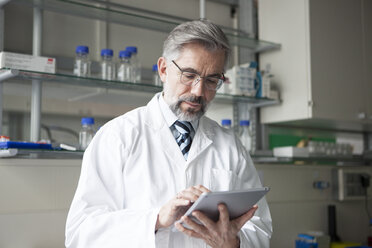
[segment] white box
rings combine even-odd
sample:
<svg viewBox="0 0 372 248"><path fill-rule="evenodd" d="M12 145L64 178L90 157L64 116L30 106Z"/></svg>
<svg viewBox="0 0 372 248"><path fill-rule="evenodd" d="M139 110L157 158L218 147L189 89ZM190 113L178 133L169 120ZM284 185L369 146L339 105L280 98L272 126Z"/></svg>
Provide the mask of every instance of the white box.
<svg viewBox="0 0 372 248"><path fill-rule="evenodd" d="M309 157L309 152L308 148L301 148L289 146L285 147L277 147L273 149L273 153L275 157Z"/></svg>
<svg viewBox="0 0 372 248"><path fill-rule="evenodd" d="M56 69L56 59L52 58L36 56L15 53L5 52L0 52L0 68L7 68L24 70L31 71L49 73L55 73Z"/></svg>
<svg viewBox="0 0 372 248"><path fill-rule="evenodd" d="M237 66L235 66L228 70L225 75L228 79L228 82L225 83L220 91L222 93L237 95L244 95L254 97L257 91L256 86L256 68L250 68L250 63L244 64Z"/></svg>

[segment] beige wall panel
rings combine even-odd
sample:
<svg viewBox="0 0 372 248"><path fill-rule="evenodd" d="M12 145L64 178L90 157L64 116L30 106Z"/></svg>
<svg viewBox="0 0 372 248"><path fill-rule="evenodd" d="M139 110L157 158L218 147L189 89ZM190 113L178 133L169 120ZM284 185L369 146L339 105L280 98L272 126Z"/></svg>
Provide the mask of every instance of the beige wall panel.
<svg viewBox="0 0 372 248"><path fill-rule="evenodd" d="M64 235L65 223L67 215L66 211L57 212L53 211L47 211L42 213L4 214L0 214L0 237L0 247L5 248L64 248Z"/></svg>

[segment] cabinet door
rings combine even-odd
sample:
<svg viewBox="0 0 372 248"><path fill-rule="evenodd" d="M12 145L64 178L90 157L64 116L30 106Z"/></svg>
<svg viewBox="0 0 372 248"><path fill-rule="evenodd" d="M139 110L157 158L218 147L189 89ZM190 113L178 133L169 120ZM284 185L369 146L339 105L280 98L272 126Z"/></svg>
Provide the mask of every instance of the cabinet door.
<svg viewBox="0 0 372 248"><path fill-rule="evenodd" d="M368 0L363 0L363 12L364 34L364 85L365 101L367 112L367 116L370 122L372 122L372 14L371 16L372 10L372 1Z"/></svg>
<svg viewBox="0 0 372 248"><path fill-rule="evenodd" d="M341 1L337 0L309 0L310 8L310 43L311 65L311 88L313 104L313 113L312 117L316 119L326 119L352 121L358 121L358 114L364 112L365 105L363 98L363 35L362 14L361 10L362 0L345 0Z"/></svg>
<svg viewBox="0 0 372 248"><path fill-rule="evenodd" d="M260 54L260 68L265 68L266 64L271 64L272 73L274 74L274 84L280 91L280 95L282 102L280 105L267 107L261 109L261 123L269 123L291 121L311 118L311 108L308 103L310 100L309 54L308 52L309 44L308 11L308 4L307 0L260 0L258 9L259 27L259 37L263 40L270 40L281 44L280 50L273 51Z"/></svg>

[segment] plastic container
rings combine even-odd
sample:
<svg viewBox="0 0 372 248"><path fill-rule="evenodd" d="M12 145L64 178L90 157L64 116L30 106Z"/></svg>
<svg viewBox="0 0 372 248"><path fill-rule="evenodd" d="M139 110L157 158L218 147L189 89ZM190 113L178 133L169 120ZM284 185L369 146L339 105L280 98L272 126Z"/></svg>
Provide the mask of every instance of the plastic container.
<svg viewBox="0 0 372 248"><path fill-rule="evenodd" d="M94 125L94 118L90 117L85 117L81 119L81 123L82 127L79 133L79 146L81 150L85 150L86 149L93 138L95 134Z"/></svg>
<svg viewBox="0 0 372 248"><path fill-rule="evenodd" d="M91 62L89 58L89 47L87 46L77 46L76 49L76 55L74 63L74 67L73 74L80 77L85 77L90 76L91 72L90 66L91 68Z"/></svg>
<svg viewBox="0 0 372 248"><path fill-rule="evenodd" d="M231 119L223 119L221 122L222 127L227 128L225 129L229 129L233 126L232 125Z"/></svg>
<svg viewBox="0 0 372 248"><path fill-rule="evenodd" d="M118 66L117 79L120 81L128 82L132 82L133 77L132 76L131 54L130 52L125 50L126 51L120 51L119 54L119 59L120 61Z"/></svg>
<svg viewBox="0 0 372 248"><path fill-rule="evenodd" d="M112 49L102 49L101 52L101 78L105 80L114 80L115 78L115 64L113 60L113 54L114 54Z"/></svg>
<svg viewBox="0 0 372 248"><path fill-rule="evenodd" d="M313 236L304 234L298 234L298 238L295 241L295 248L318 248L318 244L316 242L315 238Z"/></svg>
<svg viewBox="0 0 372 248"><path fill-rule="evenodd" d="M129 46L125 49L130 52L131 52L131 62L133 70L132 77L133 75L133 82L136 83L140 83L141 81L141 64L138 58L138 51L137 47L133 46Z"/></svg>
<svg viewBox="0 0 372 248"><path fill-rule="evenodd" d="M239 137L243 145L249 153L251 150L252 144L252 140L251 133L249 128L250 122L249 120L241 120L240 123L240 130Z"/></svg>
<svg viewBox="0 0 372 248"><path fill-rule="evenodd" d="M154 85L158 86L162 86L162 82L158 73L158 68L157 64L155 64L152 66L153 76L153 81Z"/></svg>

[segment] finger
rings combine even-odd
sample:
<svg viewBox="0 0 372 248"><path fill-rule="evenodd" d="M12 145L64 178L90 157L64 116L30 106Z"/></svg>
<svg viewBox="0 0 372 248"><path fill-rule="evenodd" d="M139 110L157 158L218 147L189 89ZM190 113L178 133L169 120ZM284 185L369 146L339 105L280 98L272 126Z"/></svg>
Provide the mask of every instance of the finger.
<svg viewBox="0 0 372 248"><path fill-rule="evenodd" d="M175 226L177 229L178 230L183 233L189 236L201 239L202 237L203 236L190 229L185 228L181 223L176 223Z"/></svg>
<svg viewBox="0 0 372 248"><path fill-rule="evenodd" d="M191 213L193 214L192 215L202 223L207 229L212 230L214 229L216 223L206 216L206 215L199 211L195 211Z"/></svg>
<svg viewBox="0 0 372 248"><path fill-rule="evenodd" d="M193 186L204 193L211 192L210 190L202 185L195 185L197 186Z"/></svg>
<svg viewBox="0 0 372 248"><path fill-rule="evenodd" d="M256 206L255 204L250 210L241 216L235 219L234 220L235 224L236 223L239 230L243 227L246 222L248 221L254 216L255 212L258 208L257 204Z"/></svg>
<svg viewBox="0 0 372 248"><path fill-rule="evenodd" d="M174 199L171 201L172 209L175 210L179 208L179 207L183 207L187 206L191 204L190 200L184 199Z"/></svg>
<svg viewBox="0 0 372 248"><path fill-rule="evenodd" d="M186 216L184 216L180 219L185 223L195 232L201 234L205 232L205 227L197 223L190 218Z"/></svg>
<svg viewBox="0 0 372 248"><path fill-rule="evenodd" d="M218 205L219 215L220 213L219 218L219 220L223 223L229 223L230 219L228 209L226 205L224 204L220 204Z"/></svg>
<svg viewBox="0 0 372 248"><path fill-rule="evenodd" d="M202 192L198 190L194 190L188 189L189 190L185 190L179 193L179 196L180 194L181 198L186 199L192 202L195 202L199 197L202 193Z"/></svg>

